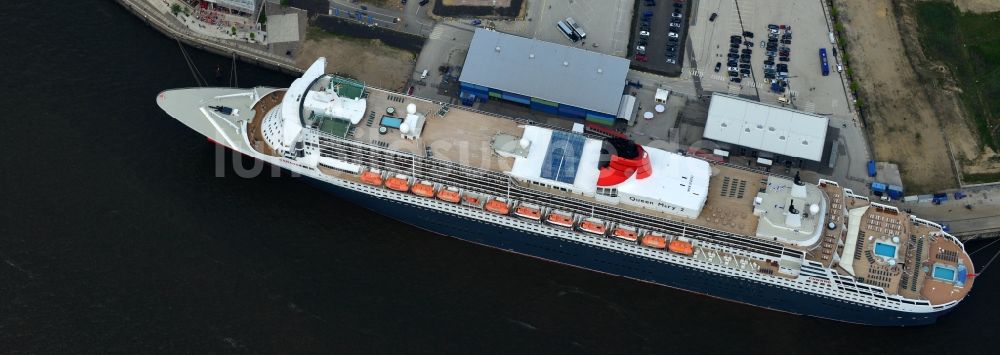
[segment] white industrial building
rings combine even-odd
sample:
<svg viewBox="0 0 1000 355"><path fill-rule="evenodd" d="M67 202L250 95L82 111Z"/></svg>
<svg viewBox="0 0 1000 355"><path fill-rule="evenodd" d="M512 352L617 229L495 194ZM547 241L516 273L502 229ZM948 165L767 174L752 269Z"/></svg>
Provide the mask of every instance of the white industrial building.
<svg viewBox="0 0 1000 355"><path fill-rule="evenodd" d="M812 114L723 94L713 94L703 138L787 156L821 162L829 122L828 118Z"/></svg>

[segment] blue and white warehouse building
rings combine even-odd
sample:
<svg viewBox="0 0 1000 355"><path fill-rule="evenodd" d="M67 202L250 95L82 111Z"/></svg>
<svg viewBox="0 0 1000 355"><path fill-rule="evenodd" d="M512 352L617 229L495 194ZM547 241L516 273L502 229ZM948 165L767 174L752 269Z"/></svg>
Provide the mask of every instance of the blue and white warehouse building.
<svg viewBox="0 0 1000 355"><path fill-rule="evenodd" d="M493 98L519 103L544 112L606 125L613 124L622 106L624 86L629 68L629 61L625 59L590 51L483 29L476 29L460 78L462 100L467 103L474 100L483 101Z"/></svg>

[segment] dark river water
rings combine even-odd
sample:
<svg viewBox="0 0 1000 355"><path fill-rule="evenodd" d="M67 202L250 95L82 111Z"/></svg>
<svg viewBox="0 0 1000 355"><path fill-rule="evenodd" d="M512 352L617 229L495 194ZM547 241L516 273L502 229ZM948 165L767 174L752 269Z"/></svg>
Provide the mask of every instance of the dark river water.
<svg viewBox="0 0 1000 355"><path fill-rule="evenodd" d="M358 352L705 353L997 353L1000 291L1000 269L982 275L964 303L934 326L915 328L871 328L784 314L506 253L418 230L374 214L326 194L294 178L266 175L241 179L230 166L217 174L218 148L157 109L154 98L161 90L195 85L176 42L161 35L110 0L0 1L3 35L0 74L3 84L0 102L0 234L0 353L354 353ZM240 86L288 86L291 77L245 64L236 65ZM230 71L230 59L188 49L203 74L212 82L217 64ZM974 256L980 265L996 250L996 245ZM222 152L223 166L233 157Z"/></svg>

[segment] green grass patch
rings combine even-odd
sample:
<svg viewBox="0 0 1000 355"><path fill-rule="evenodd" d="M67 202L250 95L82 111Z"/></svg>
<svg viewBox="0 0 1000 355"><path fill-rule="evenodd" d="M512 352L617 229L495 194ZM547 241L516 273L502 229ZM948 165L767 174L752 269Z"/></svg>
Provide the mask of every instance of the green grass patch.
<svg viewBox="0 0 1000 355"><path fill-rule="evenodd" d="M1000 181L1000 173L991 173L973 174L969 174L967 173L962 175L963 184L990 183Z"/></svg>
<svg viewBox="0 0 1000 355"><path fill-rule="evenodd" d="M963 92L960 96L977 129L980 141L995 150L1000 150L1000 100L995 99L1000 96L1000 12L980 14L970 13L963 13L951 3L939 2L916 2L916 9L920 42L925 52L931 59L943 62L950 68Z"/></svg>

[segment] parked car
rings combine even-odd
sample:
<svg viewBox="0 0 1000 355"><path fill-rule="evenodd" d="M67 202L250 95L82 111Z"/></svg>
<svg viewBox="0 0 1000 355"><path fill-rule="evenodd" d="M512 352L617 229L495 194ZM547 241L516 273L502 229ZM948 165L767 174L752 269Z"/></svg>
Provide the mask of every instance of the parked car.
<svg viewBox="0 0 1000 355"><path fill-rule="evenodd" d="M767 28L771 30L775 30L779 28L777 25L773 24L769 24L768 23Z"/></svg>
<svg viewBox="0 0 1000 355"><path fill-rule="evenodd" d="M674 42L674 43L678 42L678 38L674 37L668 37L668 42Z"/></svg>
<svg viewBox="0 0 1000 355"><path fill-rule="evenodd" d="M674 27L670 27L669 29L668 27L668 32L671 33L679 33L679 30L681 29Z"/></svg>
<svg viewBox="0 0 1000 355"><path fill-rule="evenodd" d="M750 58L748 57L744 57L746 58L740 58L739 62L740 61L742 63L748 63L750 62Z"/></svg>
<svg viewBox="0 0 1000 355"><path fill-rule="evenodd" d="M734 67L738 65L739 64L738 61L734 60L728 60L727 62L727 66L732 67Z"/></svg>
<svg viewBox="0 0 1000 355"><path fill-rule="evenodd" d="M748 55L752 54L752 49L743 49L742 52L743 54L747 54Z"/></svg>
<svg viewBox="0 0 1000 355"><path fill-rule="evenodd" d="M746 64L744 63L745 64L740 64L739 67L741 69L749 69L751 67L750 64Z"/></svg>
<svg viewBox="0 0 1000 355"><path fill-rule="evenodd" d="M670 58L666 59L666 61L668 64L677 64L676 59Z"/></svg>
<svg viewBox="0 0 1000 355"><path fill-rule="evenodd" d="M681 3L674 3L673 6L674 8L679 9L683 8L683 4Z"/></svg>
<svg viewBox="0 0 1000 355"><path fill-rule="evenodd" d="M668 46L666 49L666 50L668 53L672 52L676 52L676 46Z"/></svg>
<svg viewBox="0 0 1000 355"><path fill-rule="evenodd" d="M639 34L640 37L649 37L650 33L647 31L640 31Z"/></svg>
<svg viewBox="0 0 1000 355"><path fill-rule="evenodd" d="M737 49L741 46L738 44L734 43L730 45L730 48L733 49Z"/></svg>
<svg viewBox="0 0 1000 355"><path fill-rule="evenodd" d="M731 59L735 59L734 60L739 58L739 55L735 54L728 54L727 57Z"/></svg>
<svg viewBox="0 0 1000 355"><path fill-rule="evenodd" d="M789 45L793 42L789 39L785 39L787 40L784 40L781 42L787 45Z"/></svg>
<svg viewBox="0 0 1000 355"><path fill-rule="evenodd" d="M730 72L738 72L740 69L736 67L729 67L728 70Z"/></svg>
<svg viewBox="0 0 1000 355"><path fill-rule="evenodd" d="M749 38L754 38L754 33L750 31L744 31L743 34L744 37Z"/></svg>
<svg viewBox="0 0 1000 355"><path fill-rule="evenodd" d="M838 72L842 72L843 71L843 67L842 64L837 64L837 70Z"/></svg>
<svg viewBox="0 0 1000 355"><path fill-rule="evenodd" d="M789 62L790 60L790 58L788 57L779 57L779 61L785 62Z"/></svg>
<svg viewBox="0 0 1000 355"><path fill-rule="evenodd" d="M736 48L730 48L729 51L729 53L736 54L740 53L738 52L740 51Z"/></svg>
<svg viewBox="0 0 1000 355"><path fill-rule="evenodd" d="M753 47L754 43L750 41L745 41L743 44L749 48L749 47Z"/></svg>
<svg viewBox="0 0 1000 355"><path fill-rule="evenodd" d="M642 62L646 62L648 59L646 55L644 54L636 54L635 56L635 60Z"/></svg>
<svg viewBox="0 0 1000 355"><path fill-rule="evenodd" d="M671 16L675 18L681 18L684 16L679 12L673 12Z"/></svg>
<svg viewBox="0 0 1000 355"><path fill-rule="evenodd" d="M765 73L764 76L765 79L773 79L776 77L774 76L776 75L772 74Z"/></svg>
<svg viewBox="0 0 1000 355"><path fill-rule="evenodd" d="M721 62L717 62L714 68L714 70L717 74L720 71L722 63Z"/></svg>
<svg viewBox="0 0 1000 355"><path fill-rule="evenodd" d="M736 83L741 83L742 79L736 76L735 76L731 78L730 77L730 81Z"/></svg>
<svg viewBox="0 0 1000 355"><path fill-rule="evenodd" d="M429 3L430 0L421 0L419 3L420 6L423 6Z"/></svg>
<svg viewBox="0 0 1000 355"><path fill-rule="evenodd" d="M727 74L732 77L740 76L739 75L739 73L735 71L728 71Z"/></svg>
<svg viewBox="0 0 1000 355"><path fill-rule="evenodd" d="M640 45L636 47L636 51L641 54L645 54L646 47L641 45Z"/></svg>
<svg viewBox="0 0 1000 355"><path fill-rule="evenodd" d="M683 20L679 18L671 18L670 22L673 23L681 23Z"/></svg>
<svg viewBox="0 0 1000 355"><path fill-rule="evenodd" d="M646 39L644 38L642 38L637 41L637 45L642 46L646 46L648 43Z"/></svg>
<svg viewBox="0 0 1000 355"><path fill-rule="evenodd" d="M670 24L669 22L669 26L672 27L679 27L677 28L681 27L680 23L671 22Z"/></svg>
<svg viewBox="0 0 1000 355"><path fill-rule="evenodd" d="M775 64L773 60L766 60L762 63L764 63L764 65L773 65Z"/></svg>
<svg viewBox="0 0 1000 355"><path fill-rule="evenodd" d="M710 23L711 22L715 22L714 21L717 17L717 13L712 13L709 18Z"/></svg>

